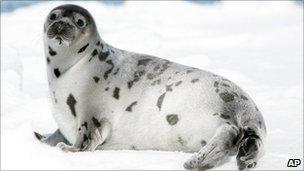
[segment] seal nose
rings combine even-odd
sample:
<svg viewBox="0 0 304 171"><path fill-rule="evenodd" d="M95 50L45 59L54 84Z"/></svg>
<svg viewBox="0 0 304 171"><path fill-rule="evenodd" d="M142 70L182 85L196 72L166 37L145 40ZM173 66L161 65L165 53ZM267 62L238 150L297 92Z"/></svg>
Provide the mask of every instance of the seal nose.
<svg viewBox="0 0 304 171"><path fill-rule="evenodd" d="M49 39L52 39L56 37L60 38L60 41L64 39L65 40L71 41L73 39L74 33L74 27L70 22L70 21L61 20L53 23L52 24L49 28L47 32L47 35Z"/></svg>
<svg viewBox="0 0 304 171"><path fill-rule="evenodd" d="M68 28L69 24L65 22L61 21L57 21L59 22L54 23L54 25L56 28L56 34L60 34L66 29L64 28Z"/></svg>

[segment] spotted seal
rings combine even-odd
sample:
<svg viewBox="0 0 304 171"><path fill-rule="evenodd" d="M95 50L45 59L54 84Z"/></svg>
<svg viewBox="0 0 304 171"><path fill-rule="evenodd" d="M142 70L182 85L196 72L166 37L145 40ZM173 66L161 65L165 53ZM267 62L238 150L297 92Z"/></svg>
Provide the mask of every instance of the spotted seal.
<svg viewBox="0 0 304 171"><path fill-rule="evenodd" d="M266 135L266 127L261 113L254 102L247 94L231 81L215 74L195 68L182 65L149 55L134 53L118 49L108 44L100 38L93 18L87 10L75 5L63 5L55 8L50 12L44 24L44 44L50 93L52 100L53 115L58 125L59 129L49 136L45 136L35 132L35 136L41 141L50 145L59 147L65 151L77 152L82 151L93 151L97 149L118 149L157 150L195 152L194 156L184 163L185 169L208 169L218 165L231 153L236 152L237 165L240 170L255 167L263 151L263 145Z"/></svg>

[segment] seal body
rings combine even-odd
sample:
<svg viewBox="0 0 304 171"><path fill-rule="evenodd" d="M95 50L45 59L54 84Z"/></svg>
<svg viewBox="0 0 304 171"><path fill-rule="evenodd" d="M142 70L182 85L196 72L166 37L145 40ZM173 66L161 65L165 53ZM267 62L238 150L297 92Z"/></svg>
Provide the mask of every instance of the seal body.
<svg viewBox="0 0 304 171"><path fill-rule="evenodd" d="M230 82L221 80L221 78L210 73L187 67L154 57L130 53L116 49L111 48L108 61L101 62L97 57L88 62L91 57L90 54L63 75L51 82L50 87L51 91L55 94L53 101L55 110L54 114L60 129L70 142L75 142L79 122L89 115L94 116L106 117L112 125L112 129L111 138L100 148L121 149L130 148L168 150L196 151L201 148L201 141L208 141L212 136L219 125L227 120L222 119L220 114L215 113L221 113L224 102L217 93L217 88L213 86L215 81L231 83ZM75 101L75 114L74 116L67 102L72 96ZM52 70L50 67L50 76L55 77ZM140 61L146 61L142 65ZM86 116L80 116L83 112ZM117 55L117 59L112 59Z"/></svg>
<svg viewBox="0 0 304 171"><path fill-rule="evenodd" d="M54 144L67 151L82 151L100 149L116 149L157 150L197 152L184 166L188 169L199 168L207 169L215 166L232 151L238 150L237 158L239 169L255 167L257 159L261 156L262 147L266 132L265 124L260 112L250 97L231 81L212 73L195 68L182 65L149 55L133 53L115 48L104 42L99 36L93 19L87 11L80 7L72 5L66 5L55 8L61 15L61 19L45 26L45 35L44 39L50 92L52 99L54 117L58 125L60 133L70 144L59 142ZM64 39L64 35L58 38L49 36L49 31L56 22L66 21L66 27L72 32L77 29L63 16L70 17L69 15L82 15L88 24L87 30L73 33L76 38ZM77 19L75 24L79 24ZM45 136L44 141L48 141Z"/></svg>

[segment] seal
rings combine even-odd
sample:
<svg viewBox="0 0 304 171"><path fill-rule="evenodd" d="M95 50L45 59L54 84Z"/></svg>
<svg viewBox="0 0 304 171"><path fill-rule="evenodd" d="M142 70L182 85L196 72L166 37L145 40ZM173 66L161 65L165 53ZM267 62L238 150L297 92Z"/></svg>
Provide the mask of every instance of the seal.
<svg viewBox="0 0 304 171"><path fill-rule="evenodd" d="M65 151L75 152L113 149L182 151L196 153L183 165L187 169L207 169L217 166L230 154L237 152L237 165L240 170L255 167L258 160L263 154L263 146L266 136L266 127L261 113L249 95L231 81L215 74L195 68L186 66L148 55L129 52L113 47L101 39L92 16L86 9L75 5L63 5L55 8L50 12L44 24L44 44L53 114L59 129L50 136L45 136L35 132L35 136L42 142L59 147Z"/></svg>

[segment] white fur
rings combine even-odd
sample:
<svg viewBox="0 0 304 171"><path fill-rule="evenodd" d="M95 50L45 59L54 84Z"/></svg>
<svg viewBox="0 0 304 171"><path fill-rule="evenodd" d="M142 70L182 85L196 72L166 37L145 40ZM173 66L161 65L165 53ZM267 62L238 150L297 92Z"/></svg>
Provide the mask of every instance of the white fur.
<svg viewBox="0 0 304 171"><path fill-rule="evenodd" d="M204 72L186 74L186 67L174 63L160 78L163 80L160 85L149 85L154 81L146 80L146 75L130 89L127 88L127 81L132 79L132 73L128 73L133 67L137 66L137 59L131 54L121 52L115 48L115 54L123 53L119 56L115 56L116 60L115 68L120 67L119 74L103 81L102 75L103 65L97 58L88 63L90 56L90 52L67 71L58 78L54 78L53 72L51 68L49 70L50 90L53 97L57 99L58 103L54 103L54 115L59 127L62 132L70 142L75 142L78 127L80 123L79 119L88 118L89 115L93 113L109 119L112 127L111 138L100 148L107 149L123 149L126 145L135 146L139 149L175 150L190 151L196 151L201 148L200 141L204 140L208 141L222 121L212 115L220 110L221 100L213 89L213 83L214 77L210 73ZM156 104L159 96L165 91L166 86L179 81L184 81L178 86L172 86L173 92L167 92L160 112ZM77 117L72 116L69 108L66 102L68 94L72 93L77 100L76 109L77 113ZM168 124L166 118L167 114L178 114L179 120L177 124L172 126ZM115 87L120 87L119 100L113 98L113 91ZM133 106L133 112L124 111L133 101L138 101L137 105ZM95 74L101 77L100 83L96 84L92 78ZM182 146L178 141L178 137L183 137L187 146ZM195 83L190 83L195 77L201 79ZM181 74L174 74L177 70ZM54 97L52 93L54 90L56 93ZM106 86L109 90L105 91ZM156 61L161 59L155 58ZM166 79L171 76L170 80Z"/></svg>

